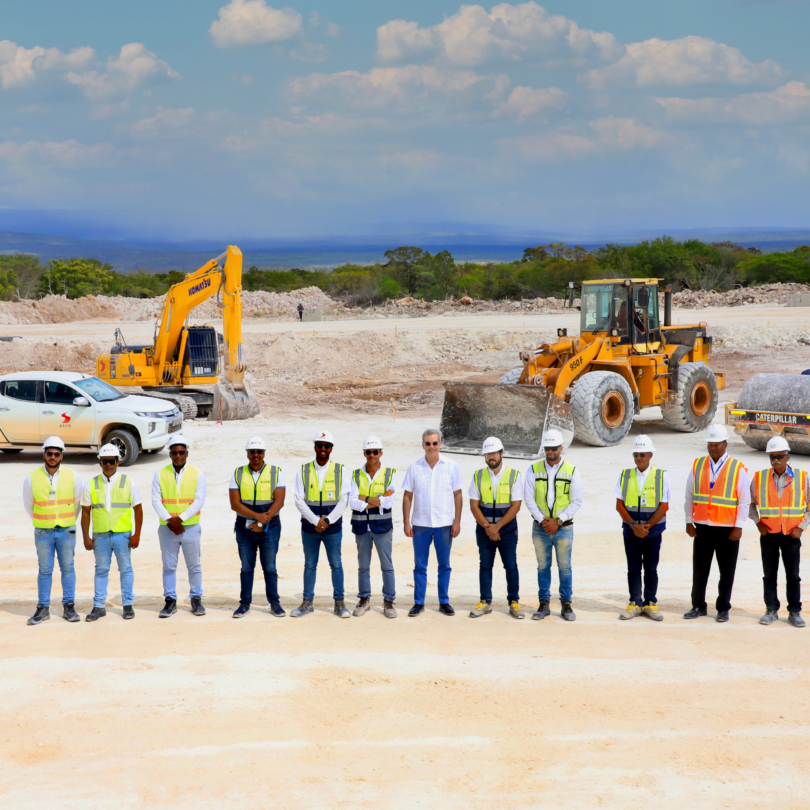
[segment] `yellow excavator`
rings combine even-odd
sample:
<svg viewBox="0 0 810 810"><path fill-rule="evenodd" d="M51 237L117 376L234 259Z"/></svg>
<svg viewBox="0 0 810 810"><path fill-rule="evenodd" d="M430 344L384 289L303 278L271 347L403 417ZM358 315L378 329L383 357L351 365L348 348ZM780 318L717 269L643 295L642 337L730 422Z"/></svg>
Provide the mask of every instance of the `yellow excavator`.
<svg viewBox="0 0 810 810"><path fill-rule="evenodd" d="M185 419L239 420L259 415L260 410L258 401L245 378L246 368L242 361L242 252L237 246L228 246L225 252L171 287L165 297L161 313L156 321L153 345L128 346L119 328L115 332L116 343L110 354L97 356L96 376L118 387L138 386L147 394L171 401L182 411ZM212 325L187 325L187 318L192 310L215 295L222 309L223 321L222 353L224 361L224 378L220 379L220 337Z"/></svg>

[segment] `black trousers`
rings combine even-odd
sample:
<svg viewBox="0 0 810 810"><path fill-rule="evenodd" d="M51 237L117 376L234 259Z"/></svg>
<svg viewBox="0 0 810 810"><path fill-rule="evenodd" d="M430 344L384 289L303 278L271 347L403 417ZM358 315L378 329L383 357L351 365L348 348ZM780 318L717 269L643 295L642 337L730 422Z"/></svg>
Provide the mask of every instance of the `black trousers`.
<svg viewBox="0 0 810 810"><path fill-rule="evenodd" d="M693 571L692 606L703 609L707 608L706 588L714 556L716 555L720 575L716 605L718 611L731 609L731 597L740 542L729 540L731 531L735 527L717 526L695 523L696 535L693 541Z"/></svg>
<svg viewBox="0 0 810 810"><path fill-rule="evenodd" d="M777 593L777 582L780 554L784 565L787 583L786 592L789 612L800 612L802 608L800 578L800 556L801 540L781 533L770 533L760 537L761 551L763 570L764 601L768 609L777 610L781 607Z"/></svg>

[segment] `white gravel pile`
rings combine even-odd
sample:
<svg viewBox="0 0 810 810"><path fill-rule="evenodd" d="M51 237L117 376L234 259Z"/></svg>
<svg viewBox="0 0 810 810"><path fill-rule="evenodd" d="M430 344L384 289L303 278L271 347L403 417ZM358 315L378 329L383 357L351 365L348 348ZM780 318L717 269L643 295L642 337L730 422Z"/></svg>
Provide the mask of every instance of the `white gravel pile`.
<svg viewBox="0 0 810 810"><path fill-rule="evenodd" d="M736 289L726 292L689 290L673 294L673 306L677 308L690 309L698 309L714 307L733 307L751 305L786 305L788 294L799 293L810 294L810 285L791 283L777 283L765 285ZM663 306L663 295L660 302Z"/></svg>

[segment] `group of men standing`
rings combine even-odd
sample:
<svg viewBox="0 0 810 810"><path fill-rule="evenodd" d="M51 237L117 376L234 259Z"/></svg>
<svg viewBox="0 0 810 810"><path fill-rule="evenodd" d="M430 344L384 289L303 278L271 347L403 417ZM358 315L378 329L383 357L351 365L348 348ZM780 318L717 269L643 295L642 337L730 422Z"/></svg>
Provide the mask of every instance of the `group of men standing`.
<svg viewBox="0 0 810 810"><path fill-rule="evenodd" d="M772 469L757 472L749 484L746 467L728 455L726 428L715 425L706 434L708 455L695 460L685 489L686 530L693 539L692 609L683 616L688 620L707 615L706 586L713 558L717 557L720 577L716 620L728 621L740 537L745 520L751 517L760 529L766 611L760 623L771 624L778 618L777 575L780 554L786 571L789 623L802 628L799 573L801 534L810 523L810 481L806 472L792 469L786 440L774 437L767 447ZM363 443L364 465L350 473L331 458L335 439L324 429L314 437L314 459L303 466L293 480L294 503L300 514L304 557L303 600L290 614L298 619L313 612L317 568L322 544L331 570L335 615L344 618L364 616L371 604L370 566L376 548L383 579L383 615L397 617L392 545L396 470L382 464L383 446L379 438L369 435ZM468 492L479 552L480 600L470 613L474 619L492 612L493 567L497 555L505 568L509 614L523 620L519 591L517 515L524 500L533 518L532 537L537 561L538 607L531 617L539 621L550 615L552 554L556 556L562 619L574 622L572 569L573 521L584 502L580 472L563 457L563 436L552 429L542 436L542 457L523 474L504 465L504 448L498 437L487 438L481 450L487 465L474 473ZM85 548L95 553L94 605L87 622L104 617L111 559L117 557L125 619L134 618L132 550L139 546L143 517L140 494L132 477L118 471L119 451L110 443L99 450L100 474L83 483L73 470L61 465L64 443L52 436L44 445L44 464L26 477L23 494L26 508L33 521L39 565L37 609L27 623L37 625L48 618L54 561L58 559L62 575L63 618L76 622L74 552L79 511ZM409 465L402 483L404 532L414 543L414 600L407 616L414 617L424 612L431 545L438 561L439 611L454 616L449 596L451 545L461 532L462 480L458 464L441 454L441 433L430 428L421 435L424 455ZM283 617L276 564L287 484L280 468L266 462L265 440L255 436L246 445L247 464L236 468L230 481L229 494L241 567L240 602L232 617L241 619L251 608L256 561L260 558L271 615ZM616 486L616 509L622 520L630 602L619 618L627 620L642 614L657 622L663 619L657 605L658 565L671 494L667 472L652 465L653 442L642 434L632 446L634 466L622 471ZM190 442L179 435L169 440L170 463L153 475L152 504L158 516L165 604L159 615L165 619L177 611L176 572L181 549L189 572L191 612L203 616L200 517L206 498L205 474L188 462ZM358 556L358 603L352 612L346 607L342 555L343 517L348 508Z"/></svg>

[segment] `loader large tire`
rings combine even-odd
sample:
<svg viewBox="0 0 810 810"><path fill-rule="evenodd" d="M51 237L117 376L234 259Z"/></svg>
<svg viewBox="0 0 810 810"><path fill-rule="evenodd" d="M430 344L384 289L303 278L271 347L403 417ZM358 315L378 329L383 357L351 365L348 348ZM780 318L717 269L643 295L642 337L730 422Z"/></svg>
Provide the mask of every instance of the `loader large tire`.
<svg viewBox="0 0 810 810"><path fill-rule="evenodd" d="M575 385L570 400L575 431L575 438L586 444L594 446L611 446L620 443L630 430L634 413L634 403L631 388L624 378L613 372L593 371L583 375Z"/></svg>
<svg viewBox="0 0 810 810"><path fill-rule="evenodd" d="M499 381L499 384L517 384L525 367L521 366L521 367L513 369L502 376Z"/></svg>
<svg viewBox="0 0 810 810"><path fill-rule="evenodd" d="M678 388L669 403L661 408L664 421L669 428L682 432L696 432L708 427L712 422L718 406L719 392L716 377L708 366L698 363L681 363L678 369Z"/></svg>

